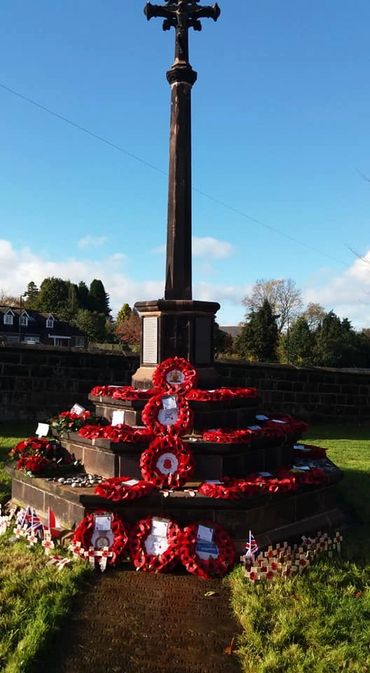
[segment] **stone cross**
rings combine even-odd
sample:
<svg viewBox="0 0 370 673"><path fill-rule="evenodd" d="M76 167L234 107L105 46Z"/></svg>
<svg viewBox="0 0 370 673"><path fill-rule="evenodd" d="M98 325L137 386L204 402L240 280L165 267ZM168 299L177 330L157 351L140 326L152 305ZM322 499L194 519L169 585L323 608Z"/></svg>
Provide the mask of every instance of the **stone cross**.
<svg viewBox="0 0 370 673"><path fill-rule="evenodd" d="M200 20L202 18L212 18L216 21L220 15L220 9L216 2L215 6L207 7L203 7L198 5L199 0L165 0L168 6L160 6L147 3L144 11L148 20L154 17L161 17L165 19L163 23L163 30L168 30L173 26L176 30L175 61L189 62L188 37L188 29L192 28L197 31L201 31L202 27Z"/></svg>
<svg viewBox="0 0 370 673"><path fill-rule="evenodd" d="M199 0L165 0L166 4L163 6L147 3L144 12L148 20L154 17L164 17L163 29L168 30L172 27L176 29L175 59L171 68L166 74L171 87L171 118L167 234L165 300L192 300L192 252L191 247L192 225L191 198L191 89L197 78L197 74L192 68L189 62L188 31L190 27L198 31L202 29L200 18L212 18L216 22L221 12L217 4L211 7L198 6Z"/></svg>

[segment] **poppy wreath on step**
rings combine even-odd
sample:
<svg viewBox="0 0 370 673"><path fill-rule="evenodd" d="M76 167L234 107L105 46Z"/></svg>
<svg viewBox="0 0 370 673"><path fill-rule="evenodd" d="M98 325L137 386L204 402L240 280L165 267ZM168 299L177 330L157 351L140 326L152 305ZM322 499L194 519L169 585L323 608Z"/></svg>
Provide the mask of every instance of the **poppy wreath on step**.
<svg viewBox="0 0 370 673"><path fill-rule="evenodd" d="M171 520L153 517L147 517L137 522L132 529L129 542L132 561L136 569L148 572L154 572L158 573L170 571L176 564L179 560L181 536L181 531L177 524Z"/></svg>
<svg viewBox="0 0 370 673"><path fill-rule="evenodd" d="M153 373L152 380L153 386L162 390L166 390L175 392L184 393L195 387L197 383L197 372L191 363L186 359L175 356L175 357L166 359L157 366Z"/></svg>
<svg viewBox="0 0 370 673"><path fill-rule="evenodd" d="M158 435L167 433L183 435L190 431L192 426L192 414L188 403L184 397L173 394L164 393L153 397L146 404L142 412L142 421L154 434Z"/></svg>
<svg viewBox="0 0 370 673"><path fill-rule="evenodd" d="M141 498L151 494L155 490L155 486L153 484L140 480L133 479L128 476L122 476L120 477L114 477L106 479L96 486L95 493L101 497L112 501L113 502L120 502L126 500L132 500Z"/></svg>
<svg viewBox="0 0 370 673"><path fill-rule="evenodd" d="M206 402L225 401L239 399L245 399L249 398L254 399L258 399L257 388L224 388L226 387L213 390L193 389L186 393L186 399L201 402Z"/></svg>
<svg viewBox="0 0 370 673"><path fill-rule="evenodd" d="M112 398L117 399L128 401L143 400L147 400L155 394L159 392L153 388L149 389L136 389L131 386L125 386L117 388L113 391Z"/></svg>
<svg viewBox="0 0 370 673"><path fill-rule="evenodd" d="M218 523L212 522L204 521L187 526L183 531L182 536L180 554L180 560L188 572L205 579L224 576L234 565L236 558L235 548L232 540L229 534ZM202 530L208 531L212 534L212 539L202 539Z"/></svg>
<svg viewBox="0 0 370 673"><path fill-rule="evenodd" d="M250 444L255 436L258 436L258 431L260 434L263 430L257 431L247 428L243 429L231 430L216 429L208 430L202 433L202 439L208 442L225 443L230 444L237 443Z"/></svg>
<svg viewBox="0 0 370 673"><path fill-rule="evenodd" d="M86 515L81 521L75 529L71 546L73 553L81 557L89 558L94 549L93 541L93 537L95 526L95 516L111 516L111 525L112 541L110 545L107 537L107 544L100 540L97 546L97 552L99 552L99 548L104 549L108 549L109 555L107 558L108 565L115 566L125 555L129 539L129 532L127 526L123 521L120 516L112 512L101 511L97 511ZM104 530L101 535L104 537ZM96 553L98 561L99 556Z"/></svg>
<svg viewBox="0 0 370 673"><path fill-rule="evenodd" d="M220 480L212 481L201 483L198 489L198 493L209 498L229 500L235 500L243 497L245 493L242 488L245 484L245 480L238 479L234 478L224 477Z"/></svg>
<svg viewBox="0 0 370 673"><path fill-rule="evenodd" d="M94 397L103 397L105 396L112 397L113 393L117 387L116 386L104 385L98 385L93 387L90 391L90 395Z"/></svg>
<svg viewBox="0 0 370 673"><path fill-rule="evenodd" d="M194 458L192 452L187 448L179 437L174 435L168 435L155 438L148 448L143 451L140 460L140 466L142 474L144 480L160 488L174 488L183 486L193 474L195 466Z"/></svg>

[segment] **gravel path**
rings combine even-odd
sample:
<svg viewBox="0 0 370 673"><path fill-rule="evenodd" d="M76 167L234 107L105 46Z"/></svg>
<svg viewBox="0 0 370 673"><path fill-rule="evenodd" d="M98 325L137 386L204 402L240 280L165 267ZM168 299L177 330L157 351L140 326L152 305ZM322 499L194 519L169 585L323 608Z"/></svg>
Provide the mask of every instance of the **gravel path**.
<svg viewBox="0 0 370 673"><path fill-rule="evenodd" d="M81 596L70 618L59 635L52 649L38 665L37 673L240 673L241 669L236 656L228 654L233 637L237 635L239 628L230 611L228 589L220 580L206 581L187 575L156 575L124 570L114 570L96 578L89 591ZM205 597L207 591L217 592L215 596Z"/></svg>

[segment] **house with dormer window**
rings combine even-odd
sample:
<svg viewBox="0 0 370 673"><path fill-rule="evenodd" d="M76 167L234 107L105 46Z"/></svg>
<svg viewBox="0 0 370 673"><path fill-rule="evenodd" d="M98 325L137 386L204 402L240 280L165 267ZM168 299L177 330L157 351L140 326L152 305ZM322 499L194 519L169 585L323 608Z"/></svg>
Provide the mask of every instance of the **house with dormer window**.
<svg viewBox="0 0 370 673"><path fill-rule="evenodd" d="M87 336L77 328L64 321L59 320L52 313L44 313L33 310L18 307L0 306L0 341L7 343L20 343L32 345L42 344L58 347L68 347L87 348Z"/></svg>

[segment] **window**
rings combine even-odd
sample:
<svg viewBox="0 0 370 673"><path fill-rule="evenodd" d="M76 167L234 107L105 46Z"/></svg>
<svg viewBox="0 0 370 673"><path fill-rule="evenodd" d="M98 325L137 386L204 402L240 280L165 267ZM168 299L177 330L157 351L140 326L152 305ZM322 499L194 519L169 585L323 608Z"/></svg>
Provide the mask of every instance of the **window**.
<svg viewBox="0 0 370 673"><path fill-rule="evenodd" d="M54 341L54 346L65 347L70 345L70 337L56 336L58 337L53 337Z"/></svg>
<svg viewBox="0 0 370 673"><path fill-rule="evenodd" d="M26 336L25 338L24 336L23 342L28 344L32 345L40 343L40 337L38 336Z"/></svg>
<svg viewBox="0 0 370 673"><path fill-rule="evenodd" d="M13 315L11 312L7 312L4 316L3 321L5 326L6 325L13 325Z"/></svg>
<svg viewBox="0 0 370 673"><path fill-rule="evenodd" d="M49 316L46 321L46 328L49 329L53 329L54 327L54 321L53 317Z"/></svg>
<svg viewBox="0 0 370 673"><path fill-rule="evenodd" d="M27 327L28 325L28 318L27 314L23 313L20 317L20 326L23 327Z"/></svg>

